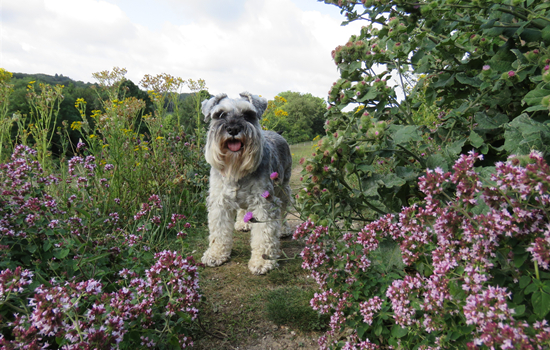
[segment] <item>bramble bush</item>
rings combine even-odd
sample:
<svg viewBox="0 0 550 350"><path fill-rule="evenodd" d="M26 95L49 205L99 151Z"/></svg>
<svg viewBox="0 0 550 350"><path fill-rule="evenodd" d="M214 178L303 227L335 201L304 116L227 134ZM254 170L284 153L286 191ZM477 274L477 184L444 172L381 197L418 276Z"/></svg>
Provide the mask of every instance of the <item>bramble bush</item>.
<svg viewBox="0 0 550 350"><path fill-rule="evenodd" d="M482 159L481 155L471 152L460 156L449 173L437 168L421 177L418 186L424 197L420 203L403 208L398 215L387 214L356 232L341 233L308 221L297 228L294 238L306 237L306 247L301 254L304 268L310 270L321 290L311 301L312 307L322 313L331 315L330 330L318 341L322 349L377 349L381 348L410 349L484 348L491 349L547 349L550 345L550 326L547 321L550 305L550 168L538 151L526 156L511 157L507 162L498 162L489 180L483 182L473 163ZM386 257L394 252L389 242L397 242L402 263L393 263Z"/></svg>
<svg viewBox="0 0 550 350"><path fill-rule="evenodd" d="M325 3L337 5L347 17L346 23L361 20L366 25L344 45L338 47L331 53L342 77L330 88L325 137L320 140L316 153L304 161L304 187L298 194L298 202L305 214L323 218L325 224L350 226L352 222L367 222L385 214L394 213L417 200L420 194L415 181L427 170L439 167L448 171L459 155L475 149L485 156L480 166L490 166L512 154L528 154L533 148L540 151L548 161L550 81L550 3L539 0L466 1L452 0L429 0L417 2L380 0L372 1L326 0Z"/></svg>

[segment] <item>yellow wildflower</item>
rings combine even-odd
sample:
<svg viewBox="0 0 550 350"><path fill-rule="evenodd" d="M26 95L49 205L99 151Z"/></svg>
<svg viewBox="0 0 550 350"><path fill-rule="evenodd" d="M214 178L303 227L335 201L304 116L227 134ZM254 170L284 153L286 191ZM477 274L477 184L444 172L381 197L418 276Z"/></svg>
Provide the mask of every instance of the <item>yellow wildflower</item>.
<svg viewBox="0 0 550 350"><path fill-rule="evenodd" d="M82 126L82 122L80 121L74 121L71 125L71 129L74 130L80 130Z"/></svg>

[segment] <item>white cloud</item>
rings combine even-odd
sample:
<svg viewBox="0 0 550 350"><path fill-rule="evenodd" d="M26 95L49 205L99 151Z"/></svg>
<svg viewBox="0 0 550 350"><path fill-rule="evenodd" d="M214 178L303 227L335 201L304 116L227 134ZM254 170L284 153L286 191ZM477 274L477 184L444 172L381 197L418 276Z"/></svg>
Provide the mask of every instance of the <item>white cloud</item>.
<svg viewBox="0 0 550 350"><path fill-rule="evenodd" d="M144 75L166 73L184 78L205 79L211 93L225 92L233 96L244 90L271 98L280 92L288 90L306 92L324 98L332 82L339 77L330 56L331 49L340 44L344 44L352 33L358 33L360 26L340 27L341 18L313 9L309 11L301 0L298 7L292 0L231 0L221 7L219 1L158 0L152 6L150 1L108 0L19 0L2 4L0 43L0 66L14 72L62 74L77 80L92 81L91 73L119 66L128 69L128 78L138 83ZM151 9L151 15L141 13L147 10L147 3Z"/></svg>

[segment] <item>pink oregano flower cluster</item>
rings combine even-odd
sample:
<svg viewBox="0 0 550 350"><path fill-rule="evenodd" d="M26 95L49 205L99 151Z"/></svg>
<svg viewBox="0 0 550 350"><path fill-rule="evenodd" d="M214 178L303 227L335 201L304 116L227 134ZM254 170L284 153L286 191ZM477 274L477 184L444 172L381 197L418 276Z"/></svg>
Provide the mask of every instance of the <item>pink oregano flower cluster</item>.
<svg viewBox="0 0 550 350"><path fill-rule="evenodd" d="M121 287L111 292L103 291L103 283L92 279L76 283L51 280L48 286L42 284L34 290L34 295L29 301L30 315L16 314L15 320L7 325L13 328L13 340L6 339L0 335L0 344L3 349L39 349L49 346L54 338L63 339L63 349L116 349L127 333L137 327L142 334L148 329L152 329L147 336L142 336L142 345L148 348L155 348L160 334L159 329L169 330L171 326L179 317L178 312L186 313L193 321L199 312L195 306L200 300L197 269L192 257L184 258L176 252L163 251L155 255L156 262L145 273L145 279L127 269L120 271L121 280L117 283ZM30 274L19 269L14 273L8 270L0 272L0 280L3 292L13 290L16 285L28 285ZM176 338L183 349L193 344L190 338L183 334Z"/></svg>
<svg viewBox="0 0 550 350"><path fill-rule="evenodd" d="M410 331L414 334L434 335L433 347L422 344L422 348L445 348L446 335L455 331L449 327L449 317L456 324L474 327L464 344L473 349L481 346L506 349L544 349L550 346L550 328L544 319L532 323L516 315L516 310L509 306L513 297L509 289L516 288L520 277L529 281L539 279L539 270L548 270L550 263L550 227L547 213L550 208L550 169L540 153L532 152L529 156L512 157L506 162L497 163L489 184L484 184L474 169L474 162L482 156L471 152L458 158L450 173L441 169L429 170L419 180L419 189L424 193L423 203L404 208L398 215L387 215L367 225L357 233L346 233L338 239L325 227L314 225L310 220L298 227L294 235L295 239L306 237L306 246L301 254L304 268L309 270L321 289L310 302L313 308L323 313L332 313L329 332L319 340L322 349L333 347L355 349L376 348L380 345L387 345L382 338L361 338L357 332L343 342L330 339L353 324L383 324L384 314L389 315L395 324L405 330L405 334L399 334L398 344L408 338L403 336ZM383 239L398 242L405 269L387 285L364 285L374 270L370 257ZM509 284L495 285L494 272L511 274ZM526 260L514 260L515 253L521 254L520 246L530 257ZM357 286L363 292L355 294L351 286ZM505 252L504 261L497 255ZM534 317L539 310L532 310Z"/></svg>

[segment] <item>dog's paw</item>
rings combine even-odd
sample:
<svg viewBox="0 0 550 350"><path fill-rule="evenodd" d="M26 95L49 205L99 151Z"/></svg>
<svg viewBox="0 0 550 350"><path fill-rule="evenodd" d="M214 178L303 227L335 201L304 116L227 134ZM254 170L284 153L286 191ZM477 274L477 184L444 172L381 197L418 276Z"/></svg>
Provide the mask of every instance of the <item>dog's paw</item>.
<svg viewBox="0 0 550 350"><path fill-rule="evenodd" d="M235 230L243 232L247 232L251 230L251 226L249 223L245 223L245 222L241 220L242 221L237 221L234 226Z"/></svg>
<svg viewBox="0 0 550 350"><path fill-rule="evenodd" d="M203 264L210 267L214 267L222 265L224 263L229 260L229 254L219 255L213 254L210 248L204 254L201 260Z"/></svg>
<svg viewBox="0 0 550 350"><path fill-rule="evenodd" d="M263 259L262 257L258 258L253 257L249 262L248 267L249 265L249 270L255 275L262 275L275 268L279 266L276 260L271 260Z"/></svg>

